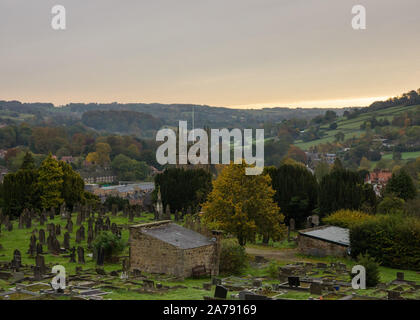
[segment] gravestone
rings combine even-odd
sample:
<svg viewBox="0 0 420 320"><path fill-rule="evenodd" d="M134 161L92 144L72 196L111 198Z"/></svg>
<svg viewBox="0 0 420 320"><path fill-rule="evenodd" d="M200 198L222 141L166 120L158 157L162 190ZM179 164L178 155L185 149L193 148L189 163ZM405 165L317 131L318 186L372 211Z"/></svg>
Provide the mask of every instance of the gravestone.
<svg viewBox="0 0 420 320"><path fill-rule="evenodd" d="M80 246L79 246L77 250L78 256L78 263L81 264L85 264L84 252L84 248Z"/></svg>
<svg viewBox="0 0 420 320"><path fill-rule="evenodd" d="M55 233L57 236L61 235L61 225L59 224L58 223L55 227Z"/></svg>
<svg viewBox="0 0 420 320"><path fill-rule="evenodd" d="M39 241L43 246L46 242L44 241L46 241L45 236L45 231L42 229L40 229L39 232Z"/></svg>
<svg viewBox="0 0 420 320"><path fill-rule="evenodd" d="M37 281L41 281L42 279L42 275L39 267L37 266L35 266L34 269L34 280Z"/></svg>
<svg viewBox="0 0 420 320"><path fill-rule="evenodd" d="M80 227L76 232L76 240L75 238L76 243L80 243L82 241L80 231Z"/></svg>
<svg viewBox="0 0 420 320"><path fill-rule="evenodd" d="M38 255L43 253L43 247L41 243L39 242L38 241L36 248L36 254Z"/></svg>
<svg viewBox="0 0 420 320"><path fill-rule="evenodd" d="M41 274L45 274L47 269L46 268L44 256L41 255L37 255L35 261L36 259L36 267L38 267Z"/></svg>
<svg viewBox="0 0 420 320"><path fill-rule="evenodd" d="M397 272L397 280L400 281L404 281L404 272Z"/></svg>
<svg viewBox="0 0 420 320"><path fill-rule="evenodd" d="M70 234L73 233L73 223L71 219L68 219L67 222L65 229L66 227L66 229Z"/></svg>
<svg viewBox="0 0 420 320"><path fill-rule="evenodd" d="M258 279L254 279L252 284L253 286L254 287L258 287L256 288L262 287L262 281Z"/></svg>
<svg viewBox="0 0 420 320"><path fill-rule="evenodd" d="M244 291L240 291L239 294L239 300L246 300L245 297L247 295L254 295L254 293L250 291L246 291L246 290Z"/></svg>
<svg viewBox="0 0 420 320"><path fill-rule="evenodd" d="M54 220L55 216L55 209L56 208L52 207L49 212L49 216L50 220Z"/></svg>
<svg viewBox="0 0 420 320"><path fill-rule="evenodd" d="M288 278L288 285L291 287L299 287L300 285L300 281L299 277L291 276L289 277Z"/></svg>
<svg viewBox="0 0 420 320"><path fill-rule="evenodd" d="M87 241L89 249L90 248L92 247L92 243L94 238L93 230L94 229L90 228L88 230L88 236Z"/></svg>
<svg viewBox="0 0 420 320"><path fill-rule="evenodd" d="M105 221L105 225L106 231L110 230L111 226L111 222L108 216Z"/></svg>
<svg viewBox="0 0 420 320"><path fill-rule="evenodd" d="M59 240L55 237L53 240L53 248L52 250L54 255L56 255L60 254L60 244Z"/></svg>
<svg viewBox="0 0 420 320"><path fill-rule="evenodd" d="M66 250L69 250L70 248L70 235L67 231L64 235L63 246Z"/></svg>
<svg viewBox="0 0 420 320"><path fill-rule="evenodd" d="M401 293L399 291L389 290L388 293L388 300L402 300Z"/></svg>
<svg viewBox="0 0 420 320"><path fill-rule="evenodd" d="M36 253L36 242L37 240L35 235L32 235L30 239L30 243L28 253L30 256L34 256Z"/></svg>
<svg viewBox="0 0 420 320"><path fill-rule="evenodd" d="M101 247L97 249L96 260L96 264L101 266L102 265L104 264L105 253L103 248Z"/></svg>
<svg viewBox="0 0 420 320"><path fill-rule="evenodd" d="M203 283L203 289L209 291L210 291L212 287L212 283L208 283L207 282Z"/></svg>
<svg viewBox="0 0 420 320"><path fill-rule="evenodd" d="M314 227L315 226L319 226L319 216L317 215L312 215L311 221Z"/></svg>
<svg viewBox="0 0 420 320"><path fill-rule="evenodd" d="M11 268L16 271L19 271L22 266L21 261L21 254L19 250L17 249L16 248L13 255L13 259L11 263Z"/></svg>
<svg viewBox="0 0 420 320"><path fill-rule="evenodd" d="M310 294L317 295L322 295L322 284L316 282L312 282L310 285Z"/></svg>
<svg viewBox="0 0 420 320"><path fill-rule="evenodd" d="M80 236L82 241L86 240L85 239L85 227L82 225L79 230L80 230Z"/></svg>
<svg viewBox="0 0 420 320"><path fill-rule="evenodd" d="M75 247L73 247L71 248L70 257L70 263L75 263L76 261L76 251Z"/></svg>
<svg viewBox="0 0 420 320"><path fill-rule="evenodd" d="M228 289L223 286L219 285L216 285L214 296L216 298L226 299L227 297L227 295Z"/></svg>
<svg viewBox="0 0 420 320"><path fill-rule="evenodd" d="M290 230L293 231L295 230L295 221L292 217L289 221Z"/></svg>

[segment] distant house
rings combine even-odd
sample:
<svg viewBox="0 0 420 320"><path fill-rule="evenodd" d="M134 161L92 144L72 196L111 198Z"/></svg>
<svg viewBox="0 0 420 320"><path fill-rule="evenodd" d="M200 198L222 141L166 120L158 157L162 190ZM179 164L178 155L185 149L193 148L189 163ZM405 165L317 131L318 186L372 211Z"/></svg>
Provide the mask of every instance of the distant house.
<svg viewBox="0 0 420 320"><path fill-rule="evenodd" d="M178 277L190 277L193 273L193 269L200 268L210 274L214 275L218 275L219 269L220 243L220 233L214 232L215 237L211 239L192 230L183 227L169 220L138 225L130 226L130 266L131 270L137 269L143 272L174 275Z"/></svg>
<svg viewBox="0 0 420 320"><path fill-rule="evenodd" d="M0 149L0 158L3 159L4 159L7 152L7 150L5 149Z"/></svg>
<svg viewBox="0 0 420 320"><path fill-rule="evenodd" d="M304 254L322 257L327 256L338 256L343 257L348 255L350 244L349 229L332 226L322 226L298 231L298 250Z"/></svg>
<svg viewBox="0 0 420 320"><path fill-rule="evenodd" d="M366 176L365 179L365 183L371 184L377 196L381 196L381 191L385 188L388 181L392 176L392 172L388 170L374 170L373 172L369 172Z"/></svg>
<svg viewBox="0 0 420 320"><path fill-rule="evenodd" d="M63 161L69 164L74 163L76 161L75 158L74 158L71 156L63 156L62 158L61 156L61 161Z"/></svg>

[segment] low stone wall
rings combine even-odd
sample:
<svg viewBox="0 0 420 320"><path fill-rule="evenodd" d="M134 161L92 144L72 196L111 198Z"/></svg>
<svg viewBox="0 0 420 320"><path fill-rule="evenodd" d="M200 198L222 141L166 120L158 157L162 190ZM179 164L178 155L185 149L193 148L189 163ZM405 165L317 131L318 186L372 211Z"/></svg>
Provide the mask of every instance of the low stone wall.
<svg viewBox="0 0 420 320"><path fill-rule="evenodd" d="M306 236L299 234L298 237L298 250L303 254L322 257L327 256L334 256L343 257L347 256L347 246L345 246L322 240Z"/></svg>

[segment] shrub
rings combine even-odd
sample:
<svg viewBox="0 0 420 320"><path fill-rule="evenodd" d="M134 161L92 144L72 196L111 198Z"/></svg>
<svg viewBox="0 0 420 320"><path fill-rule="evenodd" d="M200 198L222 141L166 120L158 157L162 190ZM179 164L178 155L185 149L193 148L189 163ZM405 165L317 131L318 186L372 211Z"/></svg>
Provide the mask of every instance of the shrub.
<svg viewBox="0 0 420 320"><path fill-rule="evenodd" d="M279 264L275 261L271 261L268 267L267 268L267 272L270 278L277 279L279 275Z"/></svg>
<svg viewBox="0 0 420 320"><path fill-rule="evenodd" d="M243 246L241 246L235 241L230 239L226 239L222 241L222 244L220 258L220 262L219 269L221 273L234 274L240 274L243 269L247 267L248 263L248 257Z"/></svg>
<svg viewBox="0 0 420 320"><path fill-rule="evenodd" d="M96 238L93 243L93 246L95 250L99 250L97 249L102 248L104 249L105 260L109 260L114 256L118 255L120 253L124 250L126 244L124 243L122 239L110 232L101 232Z"/></svg>
<svg viewBox="0 0 420 320"><path fill-rule="evenodd" d="M378 213L385 214L389 214L402 213L403 211L403 207L405 202L404 200L397 197L391 196L386 196L380 203L378 206Z"/></svg>
<svg viewBox="0 0 420 320"><path fill-rule="evenodd" d="M395 214L391 215L379 215L375 220L368 220L360 224L353 225L350 229L351 254L353 258L357 257L361 254L367 253L383 265L388 267L415 270L420 270L420 219L413 217L405 217L402 215Z"/></svg>
<svg viewBox="0 0 420 320"><path fill-rule="evenodd" d="M324 223L345 228L350 228L355 225L362 223L366 221L373 221L376 217L360 211L344 209L335 212L328 216L322 220Z"/></svg>
<svg viewBox="0 0 420 320"><path fill-rule="evenodd" d="M379 265L375 260L375 259L367 254L363 255L364 254L360 254L357 258L357 264L362 266L365 267L366 273L366 287L376 287L376 286L380 281L380 276Z"/></svg>

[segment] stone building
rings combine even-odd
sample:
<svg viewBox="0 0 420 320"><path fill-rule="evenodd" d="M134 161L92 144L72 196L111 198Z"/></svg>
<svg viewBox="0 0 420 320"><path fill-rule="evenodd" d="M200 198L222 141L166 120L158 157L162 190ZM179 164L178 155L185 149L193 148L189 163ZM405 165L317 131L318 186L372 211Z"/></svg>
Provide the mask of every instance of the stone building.
<svg viewBox="0 0 420 320"><path fill-rule="evenodd" d="M322 257L327 256L338 256L343 257L348 255L350 245L349 234L349 229L332 226L322 226L298 231L298 250L304 254Z"/></svg>
<svg viewBox="0 0 420 320"><path fill-rule="evenodd" d="M214 275L218 275L219 269L220 243L220 232L213 232L214 238L210 239L192 230L183 227L169 220L130 226L130 270L137 269L141 271L149 273L170 274L179 277L191 277L193 268L204 267L207 273Z"/></svg>

